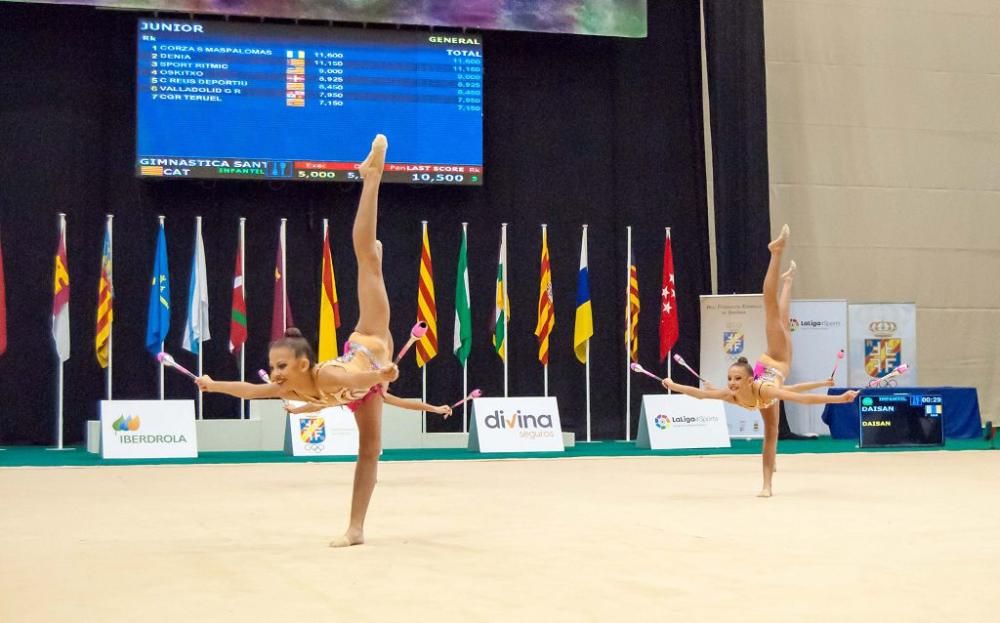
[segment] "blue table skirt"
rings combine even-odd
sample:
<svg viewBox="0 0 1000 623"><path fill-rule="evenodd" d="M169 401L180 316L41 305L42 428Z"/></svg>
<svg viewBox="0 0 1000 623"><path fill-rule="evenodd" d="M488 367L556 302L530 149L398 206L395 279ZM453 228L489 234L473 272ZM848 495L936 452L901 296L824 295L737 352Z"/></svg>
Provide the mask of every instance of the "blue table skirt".
<svg viewBox="0 0 1000 623"><path fill-rule="evenodd" d="M864 389L862 394L889 394L903 392L933 394L938 394L942 396L944 411L944 433L946 439L976 439L982 435L982 426L977 391L971 387L929 387L907 388L894 387L889 388ZM822 414L822 421L829 426L832 439L859 439L859 421L858 402L853 403L827 404ZM846 388L828 388L828 395L839 395L846 391Z"/></svg>

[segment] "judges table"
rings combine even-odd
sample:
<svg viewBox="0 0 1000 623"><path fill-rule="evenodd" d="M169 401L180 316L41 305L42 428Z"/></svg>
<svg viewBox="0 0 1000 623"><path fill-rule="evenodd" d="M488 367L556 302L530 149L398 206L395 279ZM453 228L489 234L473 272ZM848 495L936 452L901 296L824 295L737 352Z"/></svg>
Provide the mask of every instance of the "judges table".
<svg viewBox="0 0 1000 623"><path fill-rule="evenodd" d="M982 433L982 426L976 389L971 387L917 387L911 388L893 387L883 388L863 389L862 395L908 393L933 394L941 395L944 409L943 420L945 439L977 439ZM821 416L823 422L829 426L832 439L858 439L860 423L857 399L853 403L827 404ZM838 395L844 393L848 388L829 388L828 395Z"/></svg>

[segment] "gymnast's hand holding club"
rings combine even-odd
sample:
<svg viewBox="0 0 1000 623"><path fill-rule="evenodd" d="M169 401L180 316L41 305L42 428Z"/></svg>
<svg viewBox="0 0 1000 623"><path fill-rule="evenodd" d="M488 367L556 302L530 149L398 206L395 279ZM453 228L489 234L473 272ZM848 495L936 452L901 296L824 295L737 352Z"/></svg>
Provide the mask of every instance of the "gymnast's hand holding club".
<svg viewBox="0 0 1000 623"><path fill-rule="evenodd" d="M752 375L752 369L744 364L735 364L730 367L728 388L717 388L702 377L676 354L673 359L706 385L702 388L677 383L669 378L660 378L645 369L639 363L633 363L629 366L633 372L643 374L659 381L664 388L671 391L691 396L698 399L717 399L732 403L745 408L758 408L757 404L752 405L740 400L737 390L742 379L742 375ZM782 400L807 404L846 403L853 402L859 392L853 389L835 396L803 393L811 389L832 385L832 379L825 379L821 381L784 386L761 382L757 393L763 401Z"/></svg>

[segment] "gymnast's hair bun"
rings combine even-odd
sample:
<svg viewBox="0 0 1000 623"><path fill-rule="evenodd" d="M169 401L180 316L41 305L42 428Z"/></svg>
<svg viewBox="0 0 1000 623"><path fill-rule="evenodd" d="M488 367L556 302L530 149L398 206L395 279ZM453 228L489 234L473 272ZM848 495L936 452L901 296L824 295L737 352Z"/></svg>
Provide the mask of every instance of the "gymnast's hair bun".
<svg viewBox="0 0 1000 623"><path fill-rule="evenodd" d="M738 364L747 364L749 363L747 358L742 356L736 360L737 365Z"/></svg>
<svg viewBox="0 0 1000 623"><path fill-rule="evenodd" d="M299 329L295 327L288 327L284 333L284 337L289 338L301 338L304 336Z"/></svg>

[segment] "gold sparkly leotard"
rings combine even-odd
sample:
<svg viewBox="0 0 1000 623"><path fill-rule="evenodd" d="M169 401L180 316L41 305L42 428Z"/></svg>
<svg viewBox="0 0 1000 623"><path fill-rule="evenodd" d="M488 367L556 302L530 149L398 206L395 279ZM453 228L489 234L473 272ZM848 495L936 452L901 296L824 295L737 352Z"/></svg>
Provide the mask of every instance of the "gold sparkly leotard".
<svg viewBox="0 0 1000 623"><path fill-rule="evenodd" d="M787 364L777 361L763 353L755 367L755 377L751 384L751 392L754 397L754 404L737 403L743 407L749 409L761 409L769 407L776 403L778 399L773 399L763 402L762 393L763 386L768 385L778 388L782 386L787 374Z"/></svg>
<svg viewBox="0 0 1000 623"><path fill-rule="evenodd" d="M319 389L318 376L321 370L328 366L336 366L352 372L362 372L382 369L381 362L389 359L388 345L382 340L373 336L353 332L345 346L345 353L338 358L318 363L313 369L314 380L317 380L317 396L303 396L309 403L330 406L346 405L353 410L373 395L382 391L382 386L377 384L368 389L343 387L329 392Z"/></svg>

